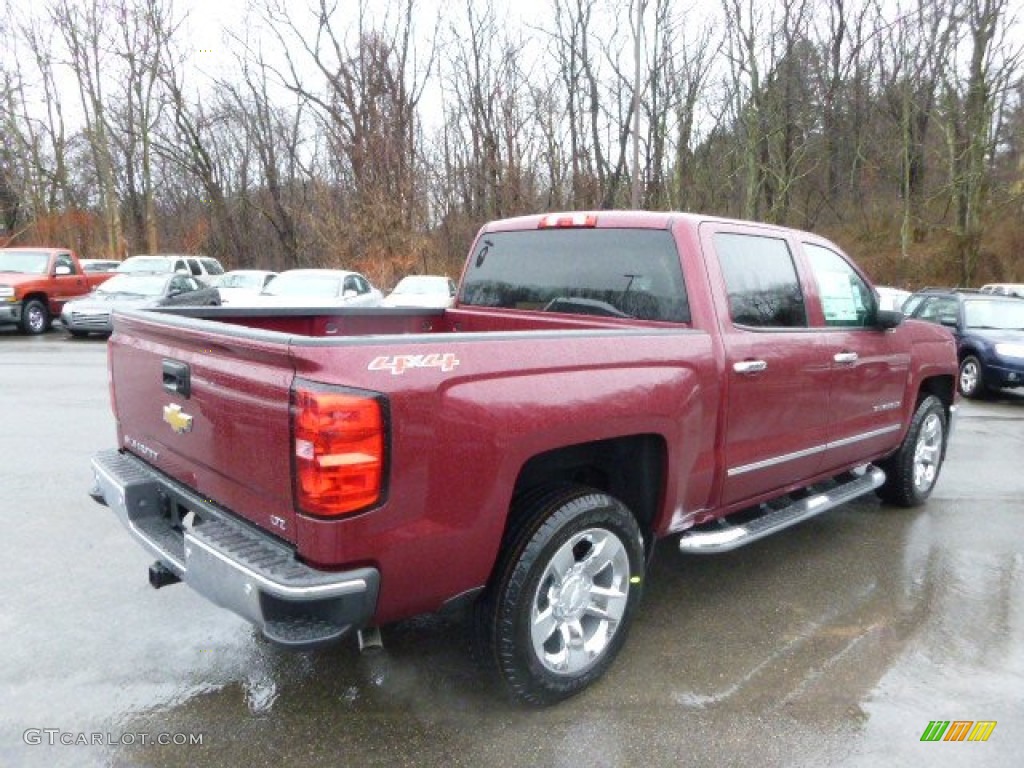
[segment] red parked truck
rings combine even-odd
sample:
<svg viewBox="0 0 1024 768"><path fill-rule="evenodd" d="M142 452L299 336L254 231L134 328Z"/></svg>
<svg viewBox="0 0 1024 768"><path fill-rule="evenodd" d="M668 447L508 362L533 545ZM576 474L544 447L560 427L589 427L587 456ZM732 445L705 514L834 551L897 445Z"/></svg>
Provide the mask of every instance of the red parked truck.
<svg viewBox="0 0 1024 768"><path fill-rule="evenodd" d="M61 248L12 247L0 249L0 325L18 325L25 334L40 334L49 329L53 318L59 316L65 302L88 294L95 287L111 277L111 273L86 272L73 251Z"/></svg>
<svg viewBox="0 0 1024 768"><path fill-rule="evenodd" d="M954 410L956 352L949 332L881 309L868 279L834 244L810 233L746 222L675 213L600 212L530 216L486 224L472 245L453 309L184 309L117 314L108 350L119 446L94 457L95 498L111 508L155 559L149 579L157 587L183 579L202 595L255 623L271 641L301 649L422 613L468 604L472 633L486 661L517 700L550 704L580 691L604 673L625 641L655 542L671 538L683 553L707 554L732 550L873 490L898 505L919 505L930 495L940 470Z"/></svg>

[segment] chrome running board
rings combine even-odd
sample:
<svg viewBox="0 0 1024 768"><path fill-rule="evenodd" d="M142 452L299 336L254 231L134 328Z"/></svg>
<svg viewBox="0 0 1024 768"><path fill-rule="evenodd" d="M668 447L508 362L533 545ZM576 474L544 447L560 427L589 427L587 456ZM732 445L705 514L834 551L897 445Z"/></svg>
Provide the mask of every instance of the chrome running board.
<svg viewBox="0 0 1024 768"><path fill-rule="evenodd" d="M679 539L679 550L685 554L716 554L731 551L830 510L874 490L883 484L886 476L882 470L871 465L867 465L832 481L833 485L826 490L792 502L780 508L762 504L762 512L753 519L739 524L733 524L724 520L715 527L684 532Z"/></svg>

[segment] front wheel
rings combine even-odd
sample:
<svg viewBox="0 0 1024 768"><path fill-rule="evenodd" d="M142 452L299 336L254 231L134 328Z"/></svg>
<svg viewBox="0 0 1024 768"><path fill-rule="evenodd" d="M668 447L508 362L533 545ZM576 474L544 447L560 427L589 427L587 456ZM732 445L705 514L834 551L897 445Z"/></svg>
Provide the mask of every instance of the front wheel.
<svg viewBox="0 0 1024 768"><path fill-rule="evenodd" d="M633 514L614 497L579 486L561 486L529 498L512 512L519 523L511 531L492 581L474 611L475 634L484 662L499 674L513 698L532 705L552 704L582 691L606 671L623 645L642 590L644 555L642 536Z"/></svg>
<svg viewBox="0 0 1024 768"><path fill-rule="evenodd" d="M886 480L878 490L878 495L884 500L900 506L911 507L923 504L931 493L938 478L944 456L947 431L947 419L945 407L937 397L930 394L921 400L912 418L910 427L898 451L879 464L886 475Z"/></svg>
<svg viewBox="0 0 1024 768"><path fill-rule="evenodd" d="M977 357L970 355L965 357L960 366L958 382L960 392L965 398L976 399L984 397L987 393L987 388L984 382L981 364Z"/></svg>
<svg viewBox="0 0 1024 768"><path fill-rule="evenodd" d="M45 303L38 299L31 299L25 303L22 311L21 328L24 333L30 335L35 335L44 333L49 328L50 322L50 317L48 309Z"/></svg>

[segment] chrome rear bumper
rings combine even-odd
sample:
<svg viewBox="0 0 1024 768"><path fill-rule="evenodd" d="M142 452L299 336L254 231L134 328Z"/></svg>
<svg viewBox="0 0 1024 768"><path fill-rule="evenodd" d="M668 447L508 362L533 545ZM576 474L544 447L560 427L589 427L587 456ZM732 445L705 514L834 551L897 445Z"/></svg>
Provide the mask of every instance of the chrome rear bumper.
<svg viewBox="0 0 1024 768"><path fill-rule="evenodd" d="M134 456L112 450L99 453L91 460L96 484L90 494L97 502L110 507L136 540L168 570L206 598L257 625L269 640L288 647L307 648L331 642L371 623L379 589L379 571L370 567L341 572L315 570L297 560L293 549L261 530L239 521L194 492L152 468Z"/></svg>

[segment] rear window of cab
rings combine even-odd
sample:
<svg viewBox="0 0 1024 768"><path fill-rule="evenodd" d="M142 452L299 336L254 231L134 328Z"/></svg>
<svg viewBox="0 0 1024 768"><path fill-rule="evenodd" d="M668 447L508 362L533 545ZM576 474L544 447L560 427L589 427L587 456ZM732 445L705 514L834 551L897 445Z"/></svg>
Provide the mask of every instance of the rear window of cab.
<svg viewBox="0 0 1024 768"><path fill-rule="evenodd" d="M690 312L678 253L671 233L663 229L545 229L487 233L478 240L464 276L460 301L462 305L505 308L605 317L684 323L690 322Z"/></svg>

